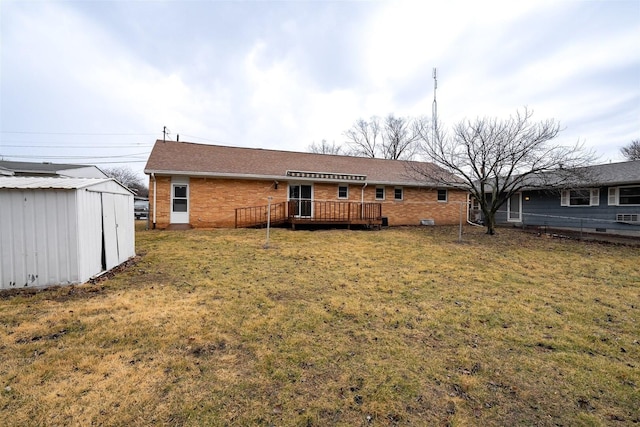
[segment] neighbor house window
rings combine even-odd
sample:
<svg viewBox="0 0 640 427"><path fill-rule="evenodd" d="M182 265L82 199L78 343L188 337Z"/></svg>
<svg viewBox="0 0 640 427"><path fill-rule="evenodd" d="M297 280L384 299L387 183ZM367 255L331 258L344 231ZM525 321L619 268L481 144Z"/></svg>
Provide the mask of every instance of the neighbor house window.
<svg viewBox="0 0 640 427"><path fill-rule="evenodd" d="M344 185L345 186L342 185L338 186L338 198L341 199L348 199L348 186Z"/></svg>
<svg viewBox="0 0 640 427"><path fill-rule="evenodd" d="M441 202L446 202L448 197L447 190L445 189L438 189L437 192L437 200Z"/></svg>
<svg viewBox="0 0 640 427"><path fill-rule="evenodd" d="M375 196L376 200L384 200L385 198L385 188L383 187L376 187L375 191Z"/></svg>
<svg viewBox="0 0 640 427"><path fill-rule="evenodd" d="M561 198L561 206L574 206L578 207L583 206L599 206L599 189L574 189L572 190L566 190L562 191Z"/></svg>
<svg viewBox="0 0 640 427"><path fill-rule="evenodd" d="M401 188L395 188L394 191L394 199L397 200L403 200L403 189Z"/></svg>
<svg viewBox="0 0 640 427"><path fill-rule="evenodd" d="M619 187L609 188L609 205L640 205L640 186L631 186L627 187Z"/></svg>

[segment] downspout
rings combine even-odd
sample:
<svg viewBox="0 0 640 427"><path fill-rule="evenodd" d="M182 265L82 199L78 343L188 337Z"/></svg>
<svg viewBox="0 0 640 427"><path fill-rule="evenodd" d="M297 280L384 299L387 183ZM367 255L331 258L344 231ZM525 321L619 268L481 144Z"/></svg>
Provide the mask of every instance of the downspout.
<svg viewBox="0 0 640 427"><path fill-rule="evenodd" d="M365 218L364 217L364 191L368 184L365 182L361 190L361 219Z"/></svg>
<svg viewBox="0 0 640 427"><path fill-rule="evenodd" d="M152 171L151 176L152 180L153 178L153 223L152 228L155 229L156 227L156 208L157 204L156 179L155 175Z"/></svg>
<svg viewBox="0 0 640 427"><path fill-rule="evenodd" d="M469 193L467 193L467 223L474 226L481 227L483 226L472 221L471 221L470 217L471 203L471 194Z"/></svg>

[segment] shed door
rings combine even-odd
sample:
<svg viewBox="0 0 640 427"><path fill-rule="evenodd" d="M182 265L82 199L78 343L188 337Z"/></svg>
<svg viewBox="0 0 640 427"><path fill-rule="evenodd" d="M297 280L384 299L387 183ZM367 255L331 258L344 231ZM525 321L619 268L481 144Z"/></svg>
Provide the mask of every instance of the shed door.
<svg viewBox="0 0 640 427"><path fill-rule="evenodd" d="M126 224L132 220L127 203L127 196L107 193L101 193L102 211L102 241L103 245L102 254L102 266L103 270L109 270L127 260L132 253L130 246L131 242L127 235L133 231Z"/></svg>
<svg viewBox="0 0 640 427"><path fill-rule="evenodd" d="M102 246L103 250L102 259L102 266L103 270L108 270L118 265L118 246L116 220L114 208L113 194L103 193L101 195L102 213Z"/></svg>
<svg viewBox="0 0 640 427"><path fill-rule="evenodd" d="M173 178L171 188L171 215L170 222L173 224L185 224L189 223L189 183L188 179Z"/></svg>

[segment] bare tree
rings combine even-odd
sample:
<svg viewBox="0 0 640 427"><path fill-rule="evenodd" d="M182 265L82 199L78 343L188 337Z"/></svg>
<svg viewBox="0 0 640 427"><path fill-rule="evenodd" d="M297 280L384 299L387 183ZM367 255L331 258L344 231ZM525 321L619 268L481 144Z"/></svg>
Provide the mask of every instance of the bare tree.
<svg viewBox="0 0 640 427"><path fill-rule="evenodd" d="M342 154L342 147L338 145L334 142L330 144L324 139L319 143L314 142L308 146L308 151L312 153L323 154L330 154L337 155Z"/></svg>
<svg viewBox="0 0 640 427"><path fill-rule="evenodd" d="M351 149L349 153L358 156L373 158L379 157L380 133L381 131L379 118L374 116L368 122L362 119L358 119L349 130L344 133L348 140L348 143Z"/></svg>
<svg viewBox="0 0 640 427"><path fill-rule="evenodd" d="M382 136L383 143L382 148L384 158L396 160L401 159L411 159L414 155L416 151L416 144L420 137L419 128L416 121L408 118L400 117L395 117L392 113L385 118Z"/></svg>
<svg viewBox="0 0 640 427"><path fill-rule="evenodd" d="M408 160L414 156L420 135L419 131L418 120L405 117L396 117L390 113L382 122L379 117L373 116L367 121L360 119L355 122L351 128L344 133L353 155L373 158L398 159Z"/></svg>
<svg viewBox="0 0 640 427"><path fill-rule="evenodd" d="M507 119L479 118L474 121L464 120L454 126L451 136L423 127L421 134L421 152L430 160L447 171L457 176L459 180L452 180L445 174L435 175L428 169L414 171L436 184L451 186L469 191L478 202L484 218L488 234L495 234L495 215L510 197L525 187L536 187L545 188L566 186L577 179L581 168L594 160L593 152L587 152L579 142L570 147L549 143L560 131L560 124L554 119L532 122L533 111L526 108Z"/></svg>
<svg viewBox="0 0 640 427"><path fill-rule="evenodd" d="M621 152L626 159L630 161L640 160L640 140L636 139L637 140L632 140L630 144L626 146L621 148Z"/></svg>
<svg viewBox="0 0 640 427"><path fill-rule="evenodd" d="M136 195L147 197L148 195L148 189L144 183L143 179L130 168L128 167L121 166L119 167L115 167L103 169L103 172L108 176L115 179L122 184L136 193Z"/></svg>

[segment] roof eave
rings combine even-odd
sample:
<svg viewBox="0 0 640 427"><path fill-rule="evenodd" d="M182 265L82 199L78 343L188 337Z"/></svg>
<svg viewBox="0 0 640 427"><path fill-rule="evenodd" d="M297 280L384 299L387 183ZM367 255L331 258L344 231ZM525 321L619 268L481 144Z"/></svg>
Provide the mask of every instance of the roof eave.
<svg viewBox="0 0 640 427"><path fill-rule="evenodd" d="M371 179L355 182L346 180L326 178L300 177L293 177L284 175L245 174L210 172L188 171L171 170L149 169L145 169L144 173L148 175L181 176L187 176L207 178L230 179L253 180L280 180L285 181L308 182L343 183L348 182L356 185L358 184L394 186L414 187L435 188L458 188L454 185L445 185L438 183L429 183L418 181L386 181Z"/></svg>

